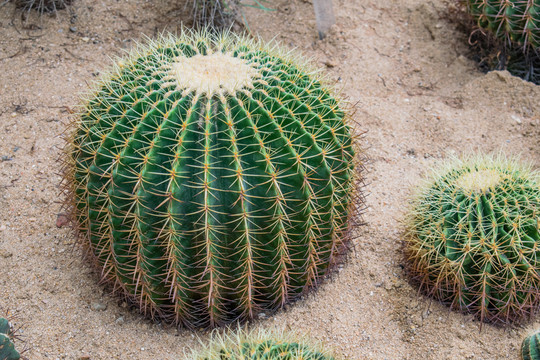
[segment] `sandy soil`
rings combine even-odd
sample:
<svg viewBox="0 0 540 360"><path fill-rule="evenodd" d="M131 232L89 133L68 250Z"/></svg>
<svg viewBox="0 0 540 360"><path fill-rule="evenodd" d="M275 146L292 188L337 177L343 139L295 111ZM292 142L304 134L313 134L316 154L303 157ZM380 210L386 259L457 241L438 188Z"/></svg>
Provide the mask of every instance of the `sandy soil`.
<svg viewBox="0 0 540 360"><path fill-rule="evenodd" d="M540 321L505 329L480 323L417 294L405 277L401 255L401 220L411 189L426 171L444 159L468 151L500 151L519 155L539 167L540 88L501 71L482 75L468 58L467 35L459 32L448 18L444 0L334 0L338 24L324 42L317 39L311 4L305 0L276 0L272 5L278 10L269 14L246 8L250 29L267 40L275 37L287 47L296 47L320 65L358 107L356 116L361 128L368 131L363 140L369 155L367 226L361 228L348 261L315 292L285 310L258 320L252 327L275 326L299 330L325 343L345 358L356 359L517 359L521 337L540 325ZM98 276L82 258L81 251L68 229L54 226L60 207L58 164L63 131L72 107L78 103L78 93L111 63L110 58L121 54L144 36L177 29L183 19L188 19L179 1L117 0L77 0L70 11L61 11L58 16L31 17L24 24L10 3L0 10L0 310L16 310L30 359L181 359L186 347L197 345L196 336L207 337L207 333L168 328L145 319L108 294L98 282Z"/></svg>

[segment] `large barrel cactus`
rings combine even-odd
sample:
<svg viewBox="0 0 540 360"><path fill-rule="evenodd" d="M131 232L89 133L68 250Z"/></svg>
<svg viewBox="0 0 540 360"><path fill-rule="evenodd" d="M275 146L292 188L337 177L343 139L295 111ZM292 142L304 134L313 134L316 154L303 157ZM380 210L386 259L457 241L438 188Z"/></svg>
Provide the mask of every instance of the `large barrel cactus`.
<svg viewBox="0 0 540 360"><path fill-rule="evenodd" d="M480 157L454 163L441 174L434 177L423 187L414 202L414 207L409 216L406 250L412 275L420 282L421 288L438 299L465 312L473 313L483 320L493 322L509 322L518 321L537 310L540 302L540 190L537 174L516 162L499 158Z"/></svg>
<svg viewBox="0 0 540 360"><path fill-rule="evenodd" d="M480 28L490 31L496 36L512 46L522 46L526 48L530 45L537 50L540 46L540 0L463 0L466 4L468 13L477 21Z"/></svg>
<svg viewBox="0 0 540 360"><path fill-rule="evenodd" d="M252 318L258 310L278 308L317 283L329 267L348 235L353 180L353 141L348 116L342 105L304 64L272 46L231 34L219 35L197 32L158 40L119 61L110 75L102 80L85 104L67 152L66 185L71 194L75 222L102 269L103 276L139 305L144 313L189 326L213 326L239 319Z"/></svg>
<svg viewBox="0 0 540 360"><path fill-rule="evenodd" d="M335 356L321 345L300 337L293 333L285 333L274 330L268 331L254 331L248 332L238 328L236 331L222 335L216 333L212 334L210 341L204 346L202 350L193 351L187 356L187 360L233 360L240 359L263 360L336 360Z"/></svg>

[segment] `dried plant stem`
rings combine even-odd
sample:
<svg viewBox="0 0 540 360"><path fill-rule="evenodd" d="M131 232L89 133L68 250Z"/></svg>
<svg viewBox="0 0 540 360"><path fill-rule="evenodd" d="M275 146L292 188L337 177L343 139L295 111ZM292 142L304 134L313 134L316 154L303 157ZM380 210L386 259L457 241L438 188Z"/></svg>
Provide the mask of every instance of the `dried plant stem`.
<svg viewBox="0 0 540 360"><path fill-rule="evenodd" d="M193 17L196 27L205 27L210 26L216 29L226 29L230 27L234 21L238 12L239 0L193 0L192 7L192 11Z"/></svg>

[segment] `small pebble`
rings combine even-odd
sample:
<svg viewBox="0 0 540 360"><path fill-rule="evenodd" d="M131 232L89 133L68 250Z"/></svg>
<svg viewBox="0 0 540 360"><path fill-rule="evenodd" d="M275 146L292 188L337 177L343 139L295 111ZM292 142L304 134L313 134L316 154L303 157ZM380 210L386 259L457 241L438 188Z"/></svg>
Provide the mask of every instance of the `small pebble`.
<svg viewBox="0 0 540 360"><path fill-rule="evenodd" d="M267 315L264 313L262 312L258 314L258 318L261 319L266 319Z"/></svg>
<svg viewBox="0 0 540 360"><path fill-rule="evenodd" d="M95 311L105 311L107 308L107 304L99 302L92 302L91 305L91 309Z"/></svg>
<svg viewBox="0 0 540 360"><path fill-rule="evenodd" d="M118 325L123 325L125 321L124 317L122 316L121 316L117 318L115 322Z"/></svg>
<svg viewBox="0 0 540 360"><path fill-rule="evenodd" d="M338 65L336 61L331 60L327 60L324 62L324 66L325 65L329 68L333 68L337 66Z"/></svg>
<svg viewBox="0 0 540 360"><path fill-rule="evenodd" d="M0 257L5 258L9 258L13 256L13 253L10 252L6 250L0 249Z"/></svg>
<svg viewBox="0 0 540 360"><path fill-rule="evenodd" d="M57 228L61 228L66 225L69 224L69 218L67 214L63 213L59 213L58 215L57 213L56 226Z"/></svg>
<svg viewBox="0 0 540 360"><path fill-rule="evenodd" d="M77 27L73 27L75 26L69 28L70 32L74 32L73 33L77 32Z"/></svg>
<svg viewBox="0 0 540 360"><path fill-rule="evenodd" d="M522 122L521 118L519 118L519 117L515 115L511 115L511 117L517 124L521 124Z"/></svg>

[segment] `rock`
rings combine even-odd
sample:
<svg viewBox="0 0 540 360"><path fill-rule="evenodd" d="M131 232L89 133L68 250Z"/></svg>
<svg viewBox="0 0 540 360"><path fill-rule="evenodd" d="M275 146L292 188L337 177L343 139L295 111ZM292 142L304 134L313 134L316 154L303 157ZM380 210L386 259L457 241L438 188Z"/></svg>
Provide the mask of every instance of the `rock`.
<svg viewBox="0 0 540 360"><path fill-rule="evenodd" d="M70 32L74 32L73 33L77 32L77 27L72 26L72 27L69 28Z"/></svg>
<svg viewBox="0 0 540 360"><path fill-rule="evenodd" d="M59 213L58 215L57 213L56 226L57 228L61 228L69 223L69 217L64 213Z"/></svg>
<svg viewBox="0 0 540 360"><path fill-rule="evenodd" d="M328 59L324 61L324 65L328 67L329 68L333 68L339 65L338 64L336 61Z"/></svg>
<svg viewBox="0 0 540 360"><path fill-rule="evenodd" d="M99 302L95 301L97 302L92 302L90 306L92 310L97 311L105 311L107 308L107 304L105 303Z"/></svg>
<svg viewBox="0 0 540 360"><path fill-rule="evenodd" d="M502 82L508 82L512 77L512 76L508 71L504 70L505 71L493 71L490 73L494 73L497 78L498 79Z"/></svg>
<svg viewBox="0 0 540 360"><path fill-rule="evenodd" d="M511 117L517 124L521 124L522 122L521 118L520 118L517 116L513 114L512 113Z"/></svg>
<svg viewBox="0 0 540 360"><path fill-rule="evenodd" d="M0 249L0 257L5 258L9 258L13 256L13 253L10 252L6 250L2 249Z"/></svg>
<svg viewBox="0 0 540 360"><path fill-rule="evenodd" d="M118 325L123 325L125 321L124 317L122 316L121 316L119 317L115 320L115 323Z"/></svg>

